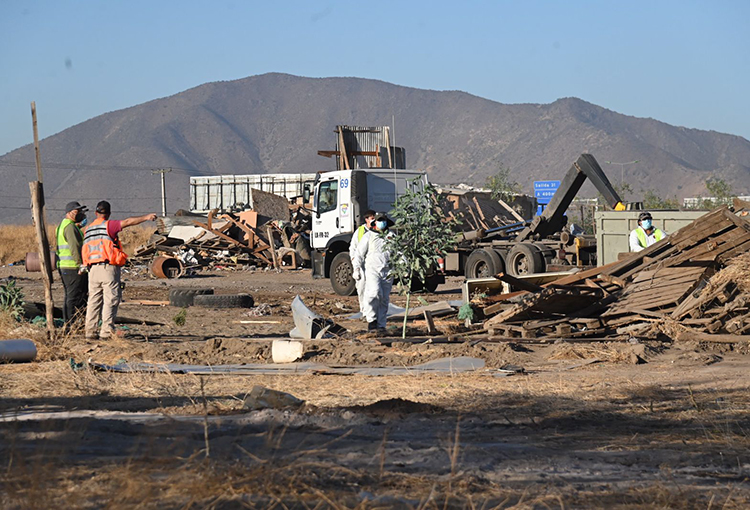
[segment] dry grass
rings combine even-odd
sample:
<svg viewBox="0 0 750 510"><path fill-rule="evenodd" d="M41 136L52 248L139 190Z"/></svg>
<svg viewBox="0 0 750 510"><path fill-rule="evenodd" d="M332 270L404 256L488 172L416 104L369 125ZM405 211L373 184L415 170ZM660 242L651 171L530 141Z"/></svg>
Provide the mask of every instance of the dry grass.
<svg viewBox="0 0 750 510"><path fill-rule="evenodd" d="M0 227L0 266L25 260L26 252L38 252L36 233L33 225L5 225ZM138 226L127 228L120 235L124 250L130 256L138 246L146 243L154 231L154 227ZM55 231L57 224L47 226L49 240L51 250L56 247Z"/></svg>
<svg viewBox="0 0 750 510"><path fill-rule="evenodd" d="M155 232L155 228L152 226L137 225L139 226L130 227L122 231L119 236L124 250L128 255L132 255L135 249L140 246L147 243L152 234Z"/></svg>
<svg viewBox="0 0 750 510"><path fill-rule="evenodd" d="M0 265L4 265L18 262L24 260L27 252L38 252L37 240L35 229L32 225L5 225L0 227ZM48 225L47 229L49 241L52 249L56 246L55 239L55 233L56 225Z"/></svg>

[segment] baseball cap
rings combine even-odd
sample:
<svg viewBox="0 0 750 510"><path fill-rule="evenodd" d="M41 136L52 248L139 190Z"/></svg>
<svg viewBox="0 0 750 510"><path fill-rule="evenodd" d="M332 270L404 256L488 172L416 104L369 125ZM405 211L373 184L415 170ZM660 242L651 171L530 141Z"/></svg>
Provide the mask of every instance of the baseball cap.
<svg viewBox="0 0 750 510"><path fill-rule="evenodd" d="M652 219L651 213L646 211L639 214L638 221L641 221L645 219Z"/></svg>
<svg viewBox="0 0 750 510"><path fill-rule="evenodd" d="M79 208L82 212L86 212L89 211L87 207L82 205L78 202L77 201L73 201L66 204L65 209L66 214L74 210L79 210Z"/></svg>
<svg viewBox="0 0 750 510"><path fill-rule="evenodd" d="M111 206L109 202L107 201L101 201L97 203L96 210L97 213L107 215L111 214Z"/></svg>

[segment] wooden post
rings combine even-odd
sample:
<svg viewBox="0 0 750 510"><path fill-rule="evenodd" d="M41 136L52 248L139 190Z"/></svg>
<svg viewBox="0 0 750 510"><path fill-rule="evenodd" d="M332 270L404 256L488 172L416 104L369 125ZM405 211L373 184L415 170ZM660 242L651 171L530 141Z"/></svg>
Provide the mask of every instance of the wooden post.
<svg viewBox="0 0 750 510"><path fill-rule="evenodd" d="M33 133L35 152L36 167L38 176L38 180L41 184L43 182L43 178L41 168L40 155L38 133L37 124L36 107L35 102L31 102L32 123L33 127Z"/></svg>
<svg viewBox="0 0 750 510"><path fill-rule="evenodd" d="M272 261L275 269L279 269L279 263L278 258L276 254L273 233L273 229L271 225L267 225L267 230L266 230L268 238L268 242L270 250L272 257Z"/></svg>
<svg viewBox="0 0 750 510"><path fill-rule="evenodd" d="M31 102L32 123L35 152L35 158L38 181L29 183L31 196L33 220L37 236L37 242L40 255L40 259L45 287L45 302L48 337L53 338L55 329L54 324L54 306L51 289L52 279L52 259L46 229L46 213L44 207L43 174L42 174L35 102Z"/></svg>
<svg viewBox="0 0 750 510"><path fill-rule="evenodd" d="M46 320L47 324L48 337L52 338L55 330L54 323L54 306L51 289L52 279L52 258L50 254L50 250L43 213L44 205L44 199L43 184L38 181L29 183L31 195L33 220L37 236L37 241L40 257L44 282L45 294Z"/></svg>

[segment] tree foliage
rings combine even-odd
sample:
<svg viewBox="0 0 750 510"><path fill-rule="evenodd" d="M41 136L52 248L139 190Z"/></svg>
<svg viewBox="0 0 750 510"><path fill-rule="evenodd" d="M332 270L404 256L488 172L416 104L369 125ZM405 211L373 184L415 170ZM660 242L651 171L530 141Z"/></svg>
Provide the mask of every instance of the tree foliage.
<svg viewBox="0 0 750 510"><path fill-rule="evenodd" d="M660 197L654 190L648 190L644 192L643 201L643 209L651 210L680 209L680 204L676 196L669 198Z"/></svg>
<svg viewBox="0 0 750 510"><path fill-rule="evenodd" d="M487 178L485 186L491 190L491 197L495 200L499 199L507 202L508 201L512 200L514 194L520 193L520 185L515 181L513 181L510 175L510 169L502 166L497 173Z"/></svg>
<svg viewBox="0 0 750 510"><path fill-rule="evenodd" d="M386 248L391 254L391 273L398 284L401 292L407 294L407 315L409 305L412 283L417 279L425 282L430 271L436 267L439 258L445 257L447 251L455 247L456 234L454 228L457 223L455 219L447 218L441 208L437 190L429 185L422 187L421 181L418 177L410 183L409 189L395 201L391 214L396 227L386 239ZM404 321L404 337L406 321Z"/></svg>

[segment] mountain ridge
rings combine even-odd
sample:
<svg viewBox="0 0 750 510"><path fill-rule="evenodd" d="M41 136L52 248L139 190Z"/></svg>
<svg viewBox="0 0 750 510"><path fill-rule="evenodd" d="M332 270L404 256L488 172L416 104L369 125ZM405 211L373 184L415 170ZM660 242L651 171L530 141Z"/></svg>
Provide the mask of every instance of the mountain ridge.
<svg viewBox="0 0 750 510"><path fill-rule="evenodd" d="M160 209L158 177L149 175L149 168L180 167L166 179L170 211L187 206L189 175L301 172L333 169L334 161L317 156L317 149L333 149L335 125L390 125L395 115L394 143L406 148L408 167L426 170L434 182L478 184L504 166L528 193L533 180L559 179L582 151L592 153L615 183L622 173L636 190L654 190L662 196L694 196L703 191L706 178L719 177L734 185L737 193L747 193L750 174L750 142L739 136L670 125L652 118L640 118L619 113L571 96L546 104L504 104L460 91L433 91L362 78L305 78L283 73L269 73L227 81L208 82L178 93L103 114L66 129L39 142L44 166L56 162L71 168L51 169L44 174L49 209L60 209L71 196L108 198L123 215ZM0 156L0 170L10 199L0 209L0 222L12 222L28 215L28 182L36 177L32 167L20 172L17 166L3 166L9 162L34 162L31 143ZM116 205L120 197L135 196L125 207ZM640 161L624 168L604 161L625 162ZM103 170L106 166L127 168Z"/></svg>

